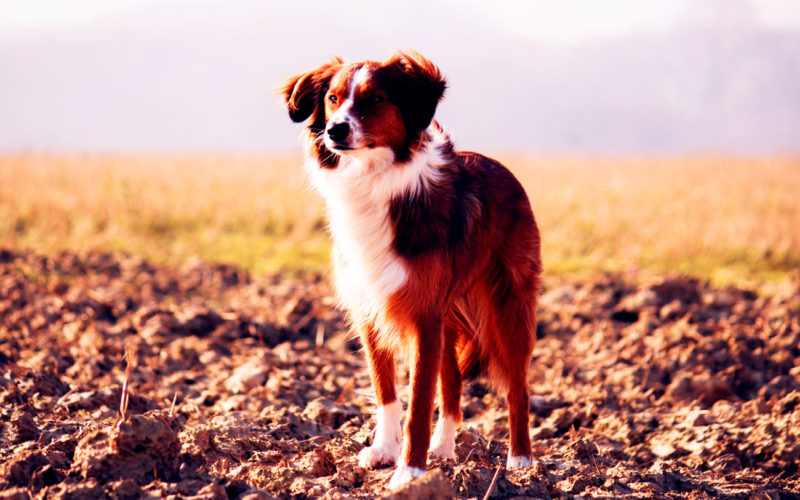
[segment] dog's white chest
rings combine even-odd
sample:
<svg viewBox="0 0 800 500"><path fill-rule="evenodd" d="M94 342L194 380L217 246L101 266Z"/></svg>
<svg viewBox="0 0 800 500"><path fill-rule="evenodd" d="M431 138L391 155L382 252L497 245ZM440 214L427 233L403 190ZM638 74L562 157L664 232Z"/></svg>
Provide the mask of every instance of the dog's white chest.
<svg viewBox="0 0 800 500"><path fill-rule="evenodd" d="M402 287L407 278L405 266L392 248L393 232L387 213L387 207L360 205L356 211L346 200L341 203L329 204L330 226L334 242L334 255L336 287L344 306L352 311L373 317L379 312L389 296Z"/></svg>
<svg viewBox="0 0 800 500"><path fill-rule="evenodd" d="M376 317L389 297L403 286L407 279L407 272L403 260L393 249L394 229L389 217L389 205L396 191L406 189L381 174L363 170L364 166L352 159L342 162L334 170L322 170L317 167L312 173L312 182L325 198L329 225L333 240L333 251L336 289L343 306L358 316Z"/></svg>
<svg viewBox="0 0 800 500"><path fill-rule="evenodd" d="M331 233L334 241L334 256L336 289L343 306L356 315L377 318L390 296L406 284L408 276L405 260L396 253L393 247L395 228L389 217L390 205L396 197L413 194L427 188L439 178L439 167L445 163L438 147L447 140L443 133L429 127L429 134L432 138L428 145L404 164L394 164L394 153L388 148L375 148L340 157L338 166L332 169L320 168L316 161L308 156L306 164L313 186L325 197Z"/></svg>

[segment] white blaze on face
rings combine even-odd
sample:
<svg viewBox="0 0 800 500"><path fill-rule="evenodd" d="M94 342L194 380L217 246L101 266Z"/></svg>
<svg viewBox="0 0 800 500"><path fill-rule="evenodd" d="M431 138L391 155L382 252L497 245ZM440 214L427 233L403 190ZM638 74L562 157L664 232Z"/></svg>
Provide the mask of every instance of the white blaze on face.
<svg viewBox="0 0 800 500"><path fill-rule="evenodd" d="M348 147L357 149L364 147L363 140L363 129L359 117L353 112L354 108L357 89L369 79L370 75L369 69L365 66L360 66L354 73L351 80L347 97L336 111L327 122L327 127L330 128L333 124L346 123L350 126L350 134L348 138ZM335 149L335 144L325 135L326 146L330 149Z"/></svg>
<svg viewBox="0 0 800 500"><path fill-rule="evenodd" d="M358 87L364 84L369 79L370 73L366 66L361 66L355 72L352 79L349 93L348 100L352 101L354 100L356 91Z"/></svg>

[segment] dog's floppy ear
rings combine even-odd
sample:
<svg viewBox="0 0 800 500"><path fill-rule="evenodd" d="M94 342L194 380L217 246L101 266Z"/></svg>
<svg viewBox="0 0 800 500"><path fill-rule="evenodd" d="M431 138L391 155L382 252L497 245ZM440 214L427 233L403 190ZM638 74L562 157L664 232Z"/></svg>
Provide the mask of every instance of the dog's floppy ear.
<svg viewBox="0 0 800 500"><path fill-rule="evenodd" d="M290 118L295 122L301 122L313 116L315 122L319 121L319 115L318 111L322 106L322 100L330 84L332 78L343 62L341 58L335 57L332 61L316 69L293 77L287 80L282 91L287 105Z"/></svg>
<svg viewBox="0 0 800 500"><path fill-rule="evenodd" d="M383 63L381 70L386 78L386 83L390 91L390 96L400 108L409 131L422 131L429 125L433 117L437 106L444 94L446 83L437 66L420 54L414 51L397 51L393 56Z"/></svg>

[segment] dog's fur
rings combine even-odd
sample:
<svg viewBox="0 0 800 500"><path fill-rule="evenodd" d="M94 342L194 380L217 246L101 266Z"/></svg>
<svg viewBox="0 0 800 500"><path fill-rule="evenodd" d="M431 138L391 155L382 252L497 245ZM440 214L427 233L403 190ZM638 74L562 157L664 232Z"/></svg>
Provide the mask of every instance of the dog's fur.
<svg viewBox="0 0 800 500"><path fill-rule="evenodd" d="M513 175L500 163L476 153L455 151L449 138L432 118L446 85L437 67L416 52L399 52L385 62L344 63L339 57L315 70L290 78L283 91L292 121L305 122L306 164L312 183L325 199L334 244L335 284L339 297L364 345L379 406L374 443L359 454L363 466L398 463L390 485L394 488L425 472L427 453L454 458L455 430L462 417L459 403L462 381L487 370L491 381L506 393L509 408L510 442L507 466L527 466L532 459L527 417L529 401L526 376L535 337L535 311L541 271L539 233L526 193ZM401 454L400 446L402 409L395 392L395 355L402 353L410 360L412 389ZM431 423L438 378L440 418L431 441Z"/></svg>

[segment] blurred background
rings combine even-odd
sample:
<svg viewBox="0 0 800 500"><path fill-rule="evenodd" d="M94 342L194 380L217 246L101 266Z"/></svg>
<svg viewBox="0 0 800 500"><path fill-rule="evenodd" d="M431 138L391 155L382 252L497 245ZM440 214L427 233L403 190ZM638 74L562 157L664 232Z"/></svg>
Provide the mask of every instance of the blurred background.
<svg viewBox="0 0 800 500"><path fill-rule="evenodd" d="M407 0L403 2L282 2L202 0L0 0L0 34L0 244L54 249L98 247L134 251L159 260L180 262L191 256L233 262L257 271L322 269L328 250L319 200L305 192L299 165L298 127L289 121L277 90L285 77L314 68L336 53L349 60L385 59L397 48L414 48L436 62L448 78L449 90L436 115L460 147L499 156L524 180L545 233L545 261L550 272L642 271L685 272L723 281L783 279L800 264L799 210L800 172L800 3L795 0L618 0L510 1Z"/></svg>
<svg viewBox="0 0 800 500"><path fill-rule="evenodd" d="M451 85L438 117L466 148L521 152L684 153L688 152L797 153L800 145L800 4L795 0L662 0L644 3L635 0L501 1L411 0L400 2L304 2L142 0L4 1L0 3L0 111L0 149L7 151L207 151L294 152L297 131L289 124L273 90L288 76L315 67L337 53L349 60L386 59L395 48L415 48L440 65Z"/></svg>

